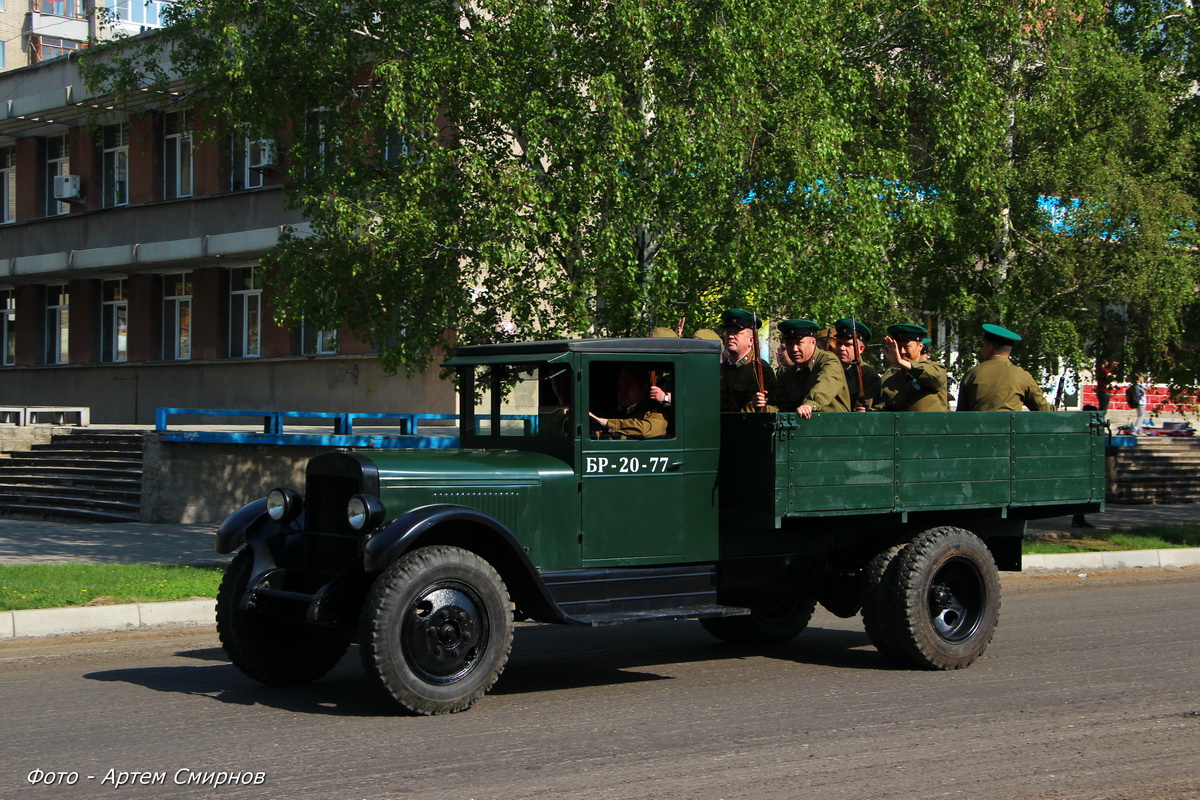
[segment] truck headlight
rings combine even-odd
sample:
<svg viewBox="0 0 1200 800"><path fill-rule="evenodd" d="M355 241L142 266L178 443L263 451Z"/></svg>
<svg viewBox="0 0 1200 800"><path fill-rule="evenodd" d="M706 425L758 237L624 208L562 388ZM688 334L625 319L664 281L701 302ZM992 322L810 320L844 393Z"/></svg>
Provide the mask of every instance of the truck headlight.
<svg viewBox="0 0 1200 800"><path fill-rule="evenodd" d="M372 496L359 494L353 496L349 499L346 511L348 524L354 531L359 532L377 527L383 519L384 513L384 507L378 499Z"/></svg>
<svg viewBox="0 0 1200 800"><path fill-rule="evenodd" d="M297 492L284 488L275 488L270 491L267 497L267 513L270 519L278 523L285 524L295 519L303 509L303 499Z"/></svg>

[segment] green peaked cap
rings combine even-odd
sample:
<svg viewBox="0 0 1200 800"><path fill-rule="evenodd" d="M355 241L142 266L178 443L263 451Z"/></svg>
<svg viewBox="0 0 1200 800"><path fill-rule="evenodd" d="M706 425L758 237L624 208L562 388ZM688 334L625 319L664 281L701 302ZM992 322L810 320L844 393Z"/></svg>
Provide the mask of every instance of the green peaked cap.
<svg viewBox="0 0 1200 800"><path fill-rule="evenodd" d="M1021 341L1022 337L1018 334L1010 330L1000 326L992 324L983 324L982 329L984 333L984 338L991 341L1010 346Z"/></svg>
<svg viewBox="0 0 1200 800"><path fill-rule="evenodd" d="M731 308L725 310L721 316L721 327L726 328L749 329L757 329L761 324L758 316L754 312L741 309Z"/></svg>
<svg viewBox="0 0 1200 800"><path fill-rule="evenodd" d="M888 327L887 332L890 337L899 342L916 341L920 341L927 337L928 333L927 329L922 326L914 324L895 324Z"/></svg>
<svg viewBox="0 0 1200 800"><path fill-rule="evenodd" d="M781 336L785 338L802 338L808 336L816 336L818 331L821 327L819 323L810 320L802 319L784 320L778 324L777 328Z"/></svg>
<svg viewBox="0 0 1200 800"><path fill-rule="evenodd" d="M852 329L856 330L859 339L863 341L869 341L872 335L872 331L869 327L859 320L853 320L849 318L843 318L837 320L834 324L835 329L838 336L853 337Z"/></svg>

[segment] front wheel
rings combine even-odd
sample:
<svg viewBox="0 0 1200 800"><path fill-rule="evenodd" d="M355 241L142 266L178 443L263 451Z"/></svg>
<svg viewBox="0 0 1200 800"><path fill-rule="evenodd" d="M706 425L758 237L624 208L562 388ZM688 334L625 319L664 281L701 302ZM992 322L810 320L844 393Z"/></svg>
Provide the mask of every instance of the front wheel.
<svg viewBox="0 0 1200 800"><path fill-rule="evenodd" d="M706 631L722 641L735 644L764 645L782 644L796 638L807 626L816 607L815 598L799 594L779 592L756 593L747 603L751 611L749 615L703 618L699 621Z"/></svg>
<svg viewBox="0 0 1200 800"><path fill-rule="evenodd" d="M229 564L219 588L216 606L217 629L220 641L233 664L249 677L269 685L295 685L313 681L323 676L335 667L348 648L348 642L303 623L269 616L240 607L253 570L253 552L245 547Z"/></svg>
<svg viewBox="0 0 1200 800"><path fill-rule="evenodd" d="M363 608L360 623L360 651L365 669L394 701L411 713L429 715L464 711L481 698L497 680L507 662L513 635L512 608L505 585L491 565L475 553L454 547L436 546L417 549L400 558L377 578Z"/></svg>
<svg viewBox="0 0 1200 800"><path fill-rule="evenodd" d="M916 666L944 670L965 668L981 656L991 639L999 620L1000 598L999 575L993 558L985 543L969 531L952 527L930 529L918 535L896 558L894 583L888 587L891 602L885 612L888 618L888 637Z"/></svg>

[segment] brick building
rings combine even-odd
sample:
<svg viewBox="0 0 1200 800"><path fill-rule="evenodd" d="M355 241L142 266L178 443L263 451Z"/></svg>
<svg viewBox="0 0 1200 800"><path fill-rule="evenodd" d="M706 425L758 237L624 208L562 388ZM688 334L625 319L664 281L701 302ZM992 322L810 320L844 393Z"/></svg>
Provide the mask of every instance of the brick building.
<svg viewBox="0 0 1200 800"><path fill-rule="evenodd" d="M454 411L454 394L430 372L412 379L384 374L370 346L341 331L281 328L273 322L271 292L259 258L276 243L284 226L303 228L303 220L285 205L285 168L272 141L248 140L216 125L198 104L156 109L110 109L110 99L91 96L80 79L76 55L69 54L0 74L0 214L0 405L90 405L94 423L149 423L159 406L322 411Z"/></svg>

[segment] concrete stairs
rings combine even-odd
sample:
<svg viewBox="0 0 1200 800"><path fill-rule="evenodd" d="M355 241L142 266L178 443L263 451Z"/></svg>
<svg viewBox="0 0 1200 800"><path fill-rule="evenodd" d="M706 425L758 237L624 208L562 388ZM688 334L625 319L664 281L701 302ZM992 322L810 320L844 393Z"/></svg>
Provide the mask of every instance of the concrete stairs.
<svg viewBox="0 0 1200 800"><path fill-rule="evenodd" d="M1135 504L1167 504L1200 502L1200 437L1139 437L1137 446L1113 448L1109 449L1107 498L1109 502Z"/></svg>
<svg viewBox="0 0 1200 800"><path fill-rule="evenodd" d="M87 428L54 435L49 444L33 444L28 451L12 451L0 460L0 516L55 520L84 520L101 522L138 521L140 512L143 452L143 434L139 431L108 430Z"/></svg>

